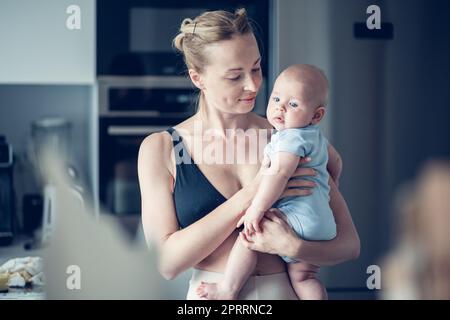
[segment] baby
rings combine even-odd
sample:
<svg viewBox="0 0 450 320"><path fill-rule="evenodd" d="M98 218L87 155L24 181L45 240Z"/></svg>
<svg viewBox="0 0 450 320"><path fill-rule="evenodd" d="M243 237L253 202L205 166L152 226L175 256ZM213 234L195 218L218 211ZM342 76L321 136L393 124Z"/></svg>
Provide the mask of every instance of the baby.
<svg viewBox="0 0 450 320"><path fill-rule="evenodd" d="M328 92L328 82L322 70L310 65L293 65L282 72L276 80L267 109L267 119L277 130L264 150L264 155L270 159L270 165L249 208L237 225L244 224L246 233L260 232L259 223L268 209L275 207L285 214L288 222L299 237L306 240L332 240L336 235L336 226L332 212L329 206L329 191L327 167L328 158L327 141L322 135L318 125L324 116ZM239 292L255 268L258 253L244 247L238 238L228 260L223 280L218 283L202 283L196 291L200 297L210 299L237 299ZM319 267L287 257L282 257L287 263L287 267L292 285L299 299L327 299L325 287L314 277ZM298 166L300 157L310 157L311 161L306 166L314 168L317 174L311 178L317 186L311 195L303 197L288 197L277 201L284 190L289 179Z"/></svg>

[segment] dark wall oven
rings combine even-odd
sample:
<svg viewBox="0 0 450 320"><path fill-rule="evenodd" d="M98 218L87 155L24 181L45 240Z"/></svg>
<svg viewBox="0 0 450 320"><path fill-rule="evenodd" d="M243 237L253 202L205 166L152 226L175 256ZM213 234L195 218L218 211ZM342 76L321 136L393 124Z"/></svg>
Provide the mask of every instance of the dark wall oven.
<svg viewBox="0 0 450 320"><path fill-rule="evenodd" d="M183 121L194 113L196 94L189 80L184 77L131 77L101 77L99 81L99 108L100 112L99 125L99 194L101 204L114 214L122 216L140 214L140 195L137 172L137 159L139 147L143 139L149 134L162 131Z"/></svg>
<svg viewBox="0 0 450 320"><path fill-rule="evenodd" d="M155 75L179 75L185 72L185 68L181 56L175 53L172 47L172 40L177 33L183 18L189 17L193 18L206 10L224 10L233 11L237 8L242 7L246 8L248 15L257 25L256 32L262 55L262 68L264 77L267 71L268 25L269 16L268 7L268 0L163 0L97 0L97 75L121 75L132 76Z"/></svg>

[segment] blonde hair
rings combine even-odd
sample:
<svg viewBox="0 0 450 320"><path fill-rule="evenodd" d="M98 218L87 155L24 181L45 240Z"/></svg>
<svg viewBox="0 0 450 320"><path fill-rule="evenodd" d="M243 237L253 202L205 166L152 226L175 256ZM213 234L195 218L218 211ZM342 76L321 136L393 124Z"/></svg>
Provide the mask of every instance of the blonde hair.
<svg viewBox="0 0 450 320"><path fill-rule="evenodd" d="M246 9L242 8L237 10L233 13L221 10L217 11L211 11L205 12L193 19L187 18L182 21L178 34L173 40L173 45L183 56L185 62L188 69L193 69L201 73L209 62L204 51L205 47L211 44L224 40L230 39L235 35L242 35L252 33L253 29L247 17Z"/></svg>

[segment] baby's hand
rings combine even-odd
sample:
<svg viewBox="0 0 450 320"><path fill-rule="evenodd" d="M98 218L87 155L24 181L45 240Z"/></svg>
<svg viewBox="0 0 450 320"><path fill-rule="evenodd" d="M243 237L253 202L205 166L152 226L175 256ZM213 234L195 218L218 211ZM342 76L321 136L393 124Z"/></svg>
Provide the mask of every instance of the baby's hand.
<svg viewBox="0 0 450 320"><path fill-rule="evenodd" d="M264 211L258 210L251 206L247 209L247 210L245 214L240 220L237 225L237 227L242 226L240 225L244 224L246 234L249 235L255 232L261 232L261 230L259 226L259 224L264 215Z"/></svg>

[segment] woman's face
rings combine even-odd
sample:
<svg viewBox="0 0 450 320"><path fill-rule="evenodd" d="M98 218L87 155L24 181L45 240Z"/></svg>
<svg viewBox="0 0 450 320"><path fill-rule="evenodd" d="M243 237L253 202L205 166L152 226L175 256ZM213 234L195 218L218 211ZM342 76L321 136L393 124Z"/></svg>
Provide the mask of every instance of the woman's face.
<svg viewBox="0 0 450 320"><path fill-rule="evenodd" d="M236 36L231 39L218 42L207 47L205 53L209 63L200 75L201 82L203 83L203 92L209 108L213 108L224 113L237 114L244 114L250 112L254 106L256 96L262 81L262 77L260 64L261 58L257 43L253 33L244 35Z"/></svg>

